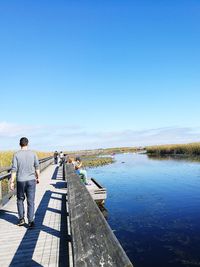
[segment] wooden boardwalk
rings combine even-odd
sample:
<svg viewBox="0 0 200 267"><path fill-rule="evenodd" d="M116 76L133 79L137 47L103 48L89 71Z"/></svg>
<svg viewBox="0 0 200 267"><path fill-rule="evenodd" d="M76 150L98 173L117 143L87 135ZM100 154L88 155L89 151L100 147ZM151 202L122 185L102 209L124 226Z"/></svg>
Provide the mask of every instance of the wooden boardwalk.
<svg viewBox="0 0 200 267"><path fill-rule="evenodd" d="M34 229L29 229L25 226L20 227L15 224L18 222L16 203L16 199L14 196L0 212L0 267L15 266L25 267L34 266L72 266L71 245L69 231L66 194L67 192L66 183L63 179L62 174L62 167L58 168L54 164L45 169L41 174L40 184L37 185L36 198L36 206L35 223L36 225Z"/></svg>

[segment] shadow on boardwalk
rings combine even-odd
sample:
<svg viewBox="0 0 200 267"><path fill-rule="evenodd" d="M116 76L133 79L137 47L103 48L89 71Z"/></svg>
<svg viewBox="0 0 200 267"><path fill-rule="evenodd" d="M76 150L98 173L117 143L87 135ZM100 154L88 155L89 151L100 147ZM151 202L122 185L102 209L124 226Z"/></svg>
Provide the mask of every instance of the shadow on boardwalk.
<svg viewBox="0 0 200 267"><path fill-rule="evenodd" d="M54 171L53 175L52 176L52 180L59 180L58 173L59 167L57 166Z"/></svg>
<svg viewBox="0 0 200 267"><path fill-rule="evenodd" d="M4 210L0 210L0 218L6 221L7 221L12 224L16 225L18 222L18 214L19 213L8 210L2 209ZM13 215L14 214L16 215Z"/></svg>
<svg viewBox="0 0 200 267"><path fill-rule="evenodd" d="M70 242L70 238L68 234L67 217L68 216L66 208L66 193L58 192L47 190L43 196L35 214L35 228L31 229L27 229L25 234L19 245L13 258L9 266L11 267L20 266L44 266L37 262L41 262L41 258L45 260L45 266L51 265L55 262L55 266L69 266L69 260L68 243ZM60 231L54 229L47 225L44 225L43 223L46 213L50 211L53 215L53 213L60 214ZM45 246L37 247L36 252L35 251L39 237L41 232L46 233L52 237L49 242L42 242L49 247L53 254L45 255ZM18 219L17 214L13 215L12 212L4 210L2 215L2 219L6 220L13 224L16 224ZM55 209L48 206L51 199L58 201L61 201L61 209ZM59 238L59 246L54 244L55 237ZM56 168L54 173L52 177L54 180L58 172L58 168ZM55 188L61 188L61 182L56 182L60 184L58 185L55 184ZM64 189L66 186L66 184L63 180L62 185ZM55 250L59 247L59 251L57 251L55 257ZM52 263L51 259L56 257ZM51 220L49 225L52 225ZM33 260L33 254L35 261ZM37 256L38 251L39 255Z"/></svg>

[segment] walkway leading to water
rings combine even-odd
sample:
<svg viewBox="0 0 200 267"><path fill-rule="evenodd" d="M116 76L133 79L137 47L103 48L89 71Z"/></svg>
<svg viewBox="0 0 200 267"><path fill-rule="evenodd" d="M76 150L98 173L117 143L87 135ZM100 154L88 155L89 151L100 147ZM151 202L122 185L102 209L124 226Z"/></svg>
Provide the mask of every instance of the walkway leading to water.
<svg viewBox="0 0 200 267"><path fill-rule="evenodd" d="M25 267L34 266L71 266L71 250L69 233L67 232L69 228L68 222L66 195L67 191L66 187L66 183L63 179L62 172L62 168L58 168L54 164L45 169L41 174L40 184L37 185L36 200L35 228L31 230L24 226L20 227L16 225L18 221L16 203L16 199L14 196L0 212L0 267L15 266Z"/></svg>

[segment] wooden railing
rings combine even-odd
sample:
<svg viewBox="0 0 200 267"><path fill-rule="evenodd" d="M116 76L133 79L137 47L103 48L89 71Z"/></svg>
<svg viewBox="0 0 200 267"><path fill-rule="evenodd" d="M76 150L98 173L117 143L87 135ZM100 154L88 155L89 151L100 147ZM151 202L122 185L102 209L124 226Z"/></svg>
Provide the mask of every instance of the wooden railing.
<svg viewBox="0 0 200 267"><path fill-rule="evenodd" d="M72 242L74 267L80 267L84 266L87 267L102 266L109 267L107 266L118 267L131 267L133 266L107 222L101 212L77 174L75 174L73 167L69 164L65 164L64 169L64 173L68 189L68 199L70 223Z"/></svg>
<svg viewBox="0 0 200 267"><path fill-rule="evenodd" d="M0 208L8 202L9 200L16 192L15 190L13 191L12 192L9 188L9 180L11 177L11 168L9 167L5 168L2 168L0 171ZM40 166L40 171L42 171L52 163L53 163L53 157L46 157L48 158L41 159L39 160Z"/></svg>

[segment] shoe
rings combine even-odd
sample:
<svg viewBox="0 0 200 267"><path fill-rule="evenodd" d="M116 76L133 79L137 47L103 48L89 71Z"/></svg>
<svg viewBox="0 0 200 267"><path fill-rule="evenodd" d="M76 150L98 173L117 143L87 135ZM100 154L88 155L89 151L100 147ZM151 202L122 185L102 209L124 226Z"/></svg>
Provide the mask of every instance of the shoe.
<svg viewBox="0 0 200 267"><path fill-rule="evenodd" d="M35 224L34 221L28 223L28 228L30 229L34 228Z"/></svg>
<svg viewBox="0 0 200 267"><path fill-rule="evenodd" d="M25 223L25 222L24 218L20 219L19 220L19 221L17 225L19 226L23 226Z"/></svg>

